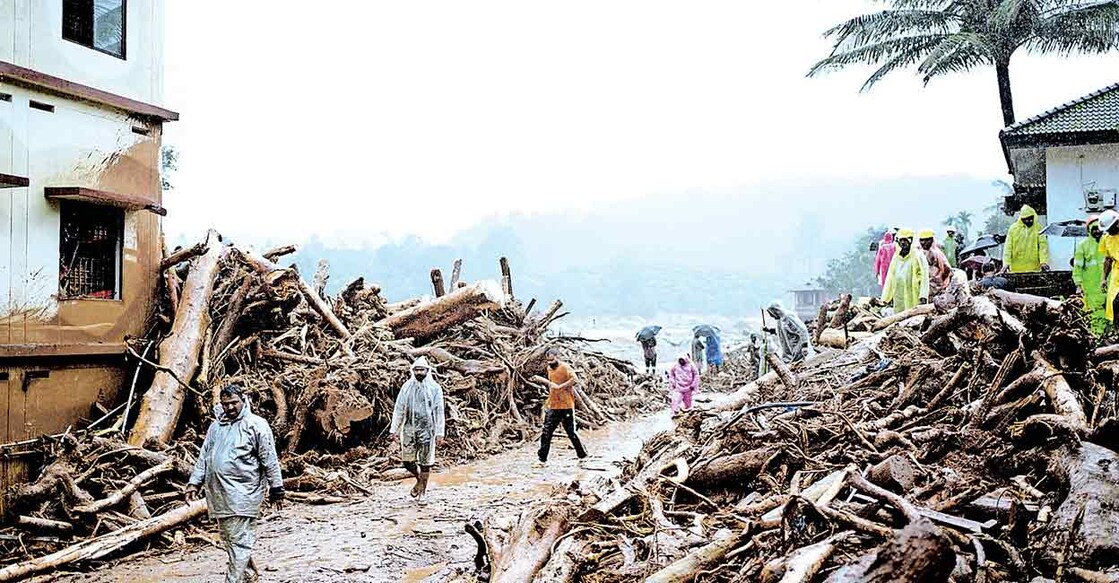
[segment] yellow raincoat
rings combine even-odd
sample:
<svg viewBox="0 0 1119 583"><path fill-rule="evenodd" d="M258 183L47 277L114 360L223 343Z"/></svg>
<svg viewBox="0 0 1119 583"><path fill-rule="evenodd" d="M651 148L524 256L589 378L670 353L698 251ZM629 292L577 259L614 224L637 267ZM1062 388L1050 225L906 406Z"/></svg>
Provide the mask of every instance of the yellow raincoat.
<svg viewBox="0 0 1119 583"><path fill-rule="evenodd" d="M1106 258L1110 258L1113 262L1109 276L1106 303L1106 317L1108 321L1114 322L1113 304L1117 295L1119 295L1119 236L1112 236L1104 233L1099 243L1099 252Z"/></svg>
<svg viewBox="0 0 1119 583"><path fill-rule="evenodd" d="M1077 244L1074 253L1072 271L1072 277L1077 286L1082 290L1084 302L1084 309L1088 314L1093 332L1098 336L1102 336L1106 331L1108 320L1106 316L1107 293L1101 290L1104 255L1100 248L1102 243L1089 236ZM1090 221L1089 226L1096 221Z"/></svg>
<svg viewBox="0 0 1119 583"><path fill-rule="evenodd" d="M885 282L882 297L882 302L893 302L893 307L897 313L917 306L922 298L928 299L930 282L929 275L929 266L924 252L914 246L910 251L908 256L902 257L899 251L895 253L891 261Z"/></svg>
<svg viewBox="0 0 1119 583"><path fill-rule="evenodd" d="M1040 271L1041 265L1049 263L1049 249L1046 236L1040 234L1040 227L1036 211L1028 205L1024 205L1020 212L1018 220L1009 228L1005 244L1004 261L1011 273L1030 272ZM1021 220L1028 217L1034 217L1034 224L1028 228Z"/></svg>

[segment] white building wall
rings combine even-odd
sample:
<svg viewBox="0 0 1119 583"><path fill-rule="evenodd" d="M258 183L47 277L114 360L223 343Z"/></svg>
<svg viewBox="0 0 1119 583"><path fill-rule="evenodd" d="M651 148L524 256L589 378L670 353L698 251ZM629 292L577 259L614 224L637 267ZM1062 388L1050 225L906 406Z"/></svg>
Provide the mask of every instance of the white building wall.
<svg viewBox="0 0 1119 583"><path fill-rule="evenodd" d="M116 162L122 153L154 138L134 133L132 127L142 125L120 113L1 83L0 91L13 95L11 102L0 102L0 121L5 129L0 130L0 172L28 177L31 187L0 190L0 231L5 235L0 246L0 320L15 318L50 323L58 311L60 216L58 205L45 199L44 188L50 186L74 186L101 189L104 172ZM133 247L124 249L126 261L137 261L136 232L124 234ZM52 113L28 106L31 100L55 105ZM0 340L15 343L39 341L35 338L20 338L15 331L16 337ZM131 194L146 194L158 201L158 192L136 192ZM137 229L135 220L126 222L126 228Z"/></svg>
<svg viewBox="0 0 1119 583"><path fill-rule="evenodd" d="M163 97L163 70L164 0L128 0L126 7L126 59L121 59L63 39L62 34L62 2L58 0L0 0L0 60L119 95L155 105L161 105Z"/></svg>
<svg viewBox="0 0 1119 583"><path fill-rule="evenodd" d="M1050 223L1065 220L1087 218L1083 209L1085 187L1119 190L1119 145L1096 145L1090 146L1053 147L1047 149L1046 185L1048 212L1047 219ZM1050 237L1051 263L1054 269L1068 270L1077 239Z"/></svg>

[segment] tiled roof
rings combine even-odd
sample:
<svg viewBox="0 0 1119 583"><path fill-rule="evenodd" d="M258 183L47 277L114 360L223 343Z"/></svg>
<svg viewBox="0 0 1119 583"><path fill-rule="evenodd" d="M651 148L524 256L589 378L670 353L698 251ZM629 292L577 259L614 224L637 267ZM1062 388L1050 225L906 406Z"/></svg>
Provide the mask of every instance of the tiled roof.
<svg viewBox="0 0 1119 583"><path fill-rule="evenodd" d="M1003 130L1002 134L1007 137L1013 136L1018 137L1073 133L1119 131L1119 82L1081 98L1065 104L1039 115L1015 124Z"/></svg>

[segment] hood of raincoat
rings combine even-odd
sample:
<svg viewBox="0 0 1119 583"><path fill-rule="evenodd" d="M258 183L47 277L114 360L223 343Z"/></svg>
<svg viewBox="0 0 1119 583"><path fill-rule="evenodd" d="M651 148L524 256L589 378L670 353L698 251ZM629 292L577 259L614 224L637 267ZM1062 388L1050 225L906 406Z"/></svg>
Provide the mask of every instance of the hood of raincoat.
<svg viewBox="0 0 1119 583"><path fill-rule="evenodd" d="M898 231L897 235L897 239L902 239L904 238L913 239L914 233L912 229L907 228L903 228Z"/></svg>
<svg viewBox="0 0 1119 583"><path fill-rule="evenodd" d="M770 315L776 318L783 318L785 314L785 309L780 301L774 301L768 306L767 311Z"/></svg>
<svg viewBox="0 0 1119 583"><path fill-rule="evenodd" d="M1020 211L1018 219L1022 223L1022 219L1031 217L1035 218L1034 228L1038 226L1036 220L1037 214L1035 210L1029 205L1024 205Z"/></svg>
<svg viewBox="0 0 1119 583"><path fill-rule="evenodd" d="M935 239L935 232L931 229L921 229L918 235L918 239Z"/></svg>
<svg viewBox="0 0 1119 583"><path fill-rule="evenodd" d="M882 238L882 243L894 243L894 232L887 231Z"/></svg>
<svg viewBox="0 0 1119 583"><path fill-rule="evenodd" d="M251 401L247 395L243 394L240 397L244 404L239 415L235 418L227 420L224 417L224 410L219 402L214 404L212 410L216 420L221 424L226 425L233 423L242 419L251 413Z"/></svg>

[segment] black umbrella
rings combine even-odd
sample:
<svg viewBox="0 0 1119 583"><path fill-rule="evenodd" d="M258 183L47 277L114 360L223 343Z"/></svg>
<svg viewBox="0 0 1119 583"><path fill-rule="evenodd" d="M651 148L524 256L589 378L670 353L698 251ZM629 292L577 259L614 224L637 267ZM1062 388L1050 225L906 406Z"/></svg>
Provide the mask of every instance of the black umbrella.
<svg viewBox="0 0 1119 583"><path fill-rule="evenodd" d="M1005 241L1005 236L1000 234L980 235L976 241L959 251L960 257L999 246Z"/></svg>
<svg viewBox="0 0 1119 583"><path fill-rule="evenodd" d="M643 328L638 332L636 337L637 341L646 341L653 338L662 330L662 326L651 325Z"/></svg>
<svg viewBox="0 0 1119 583"><path fill-rule="evenodd" d="M1082 220L1075 219L1052 223L1040 232L1045 235L1060 237L1088 237L1088 232L1086 222Z"/></svg>
<svg viewBox="0 0 1119 583"><path fill-rule="evenodd" d="M694 337L702 337L709 338L713 337L718 338L721 331L716 327L705 324L693 327Z"/></svg>

